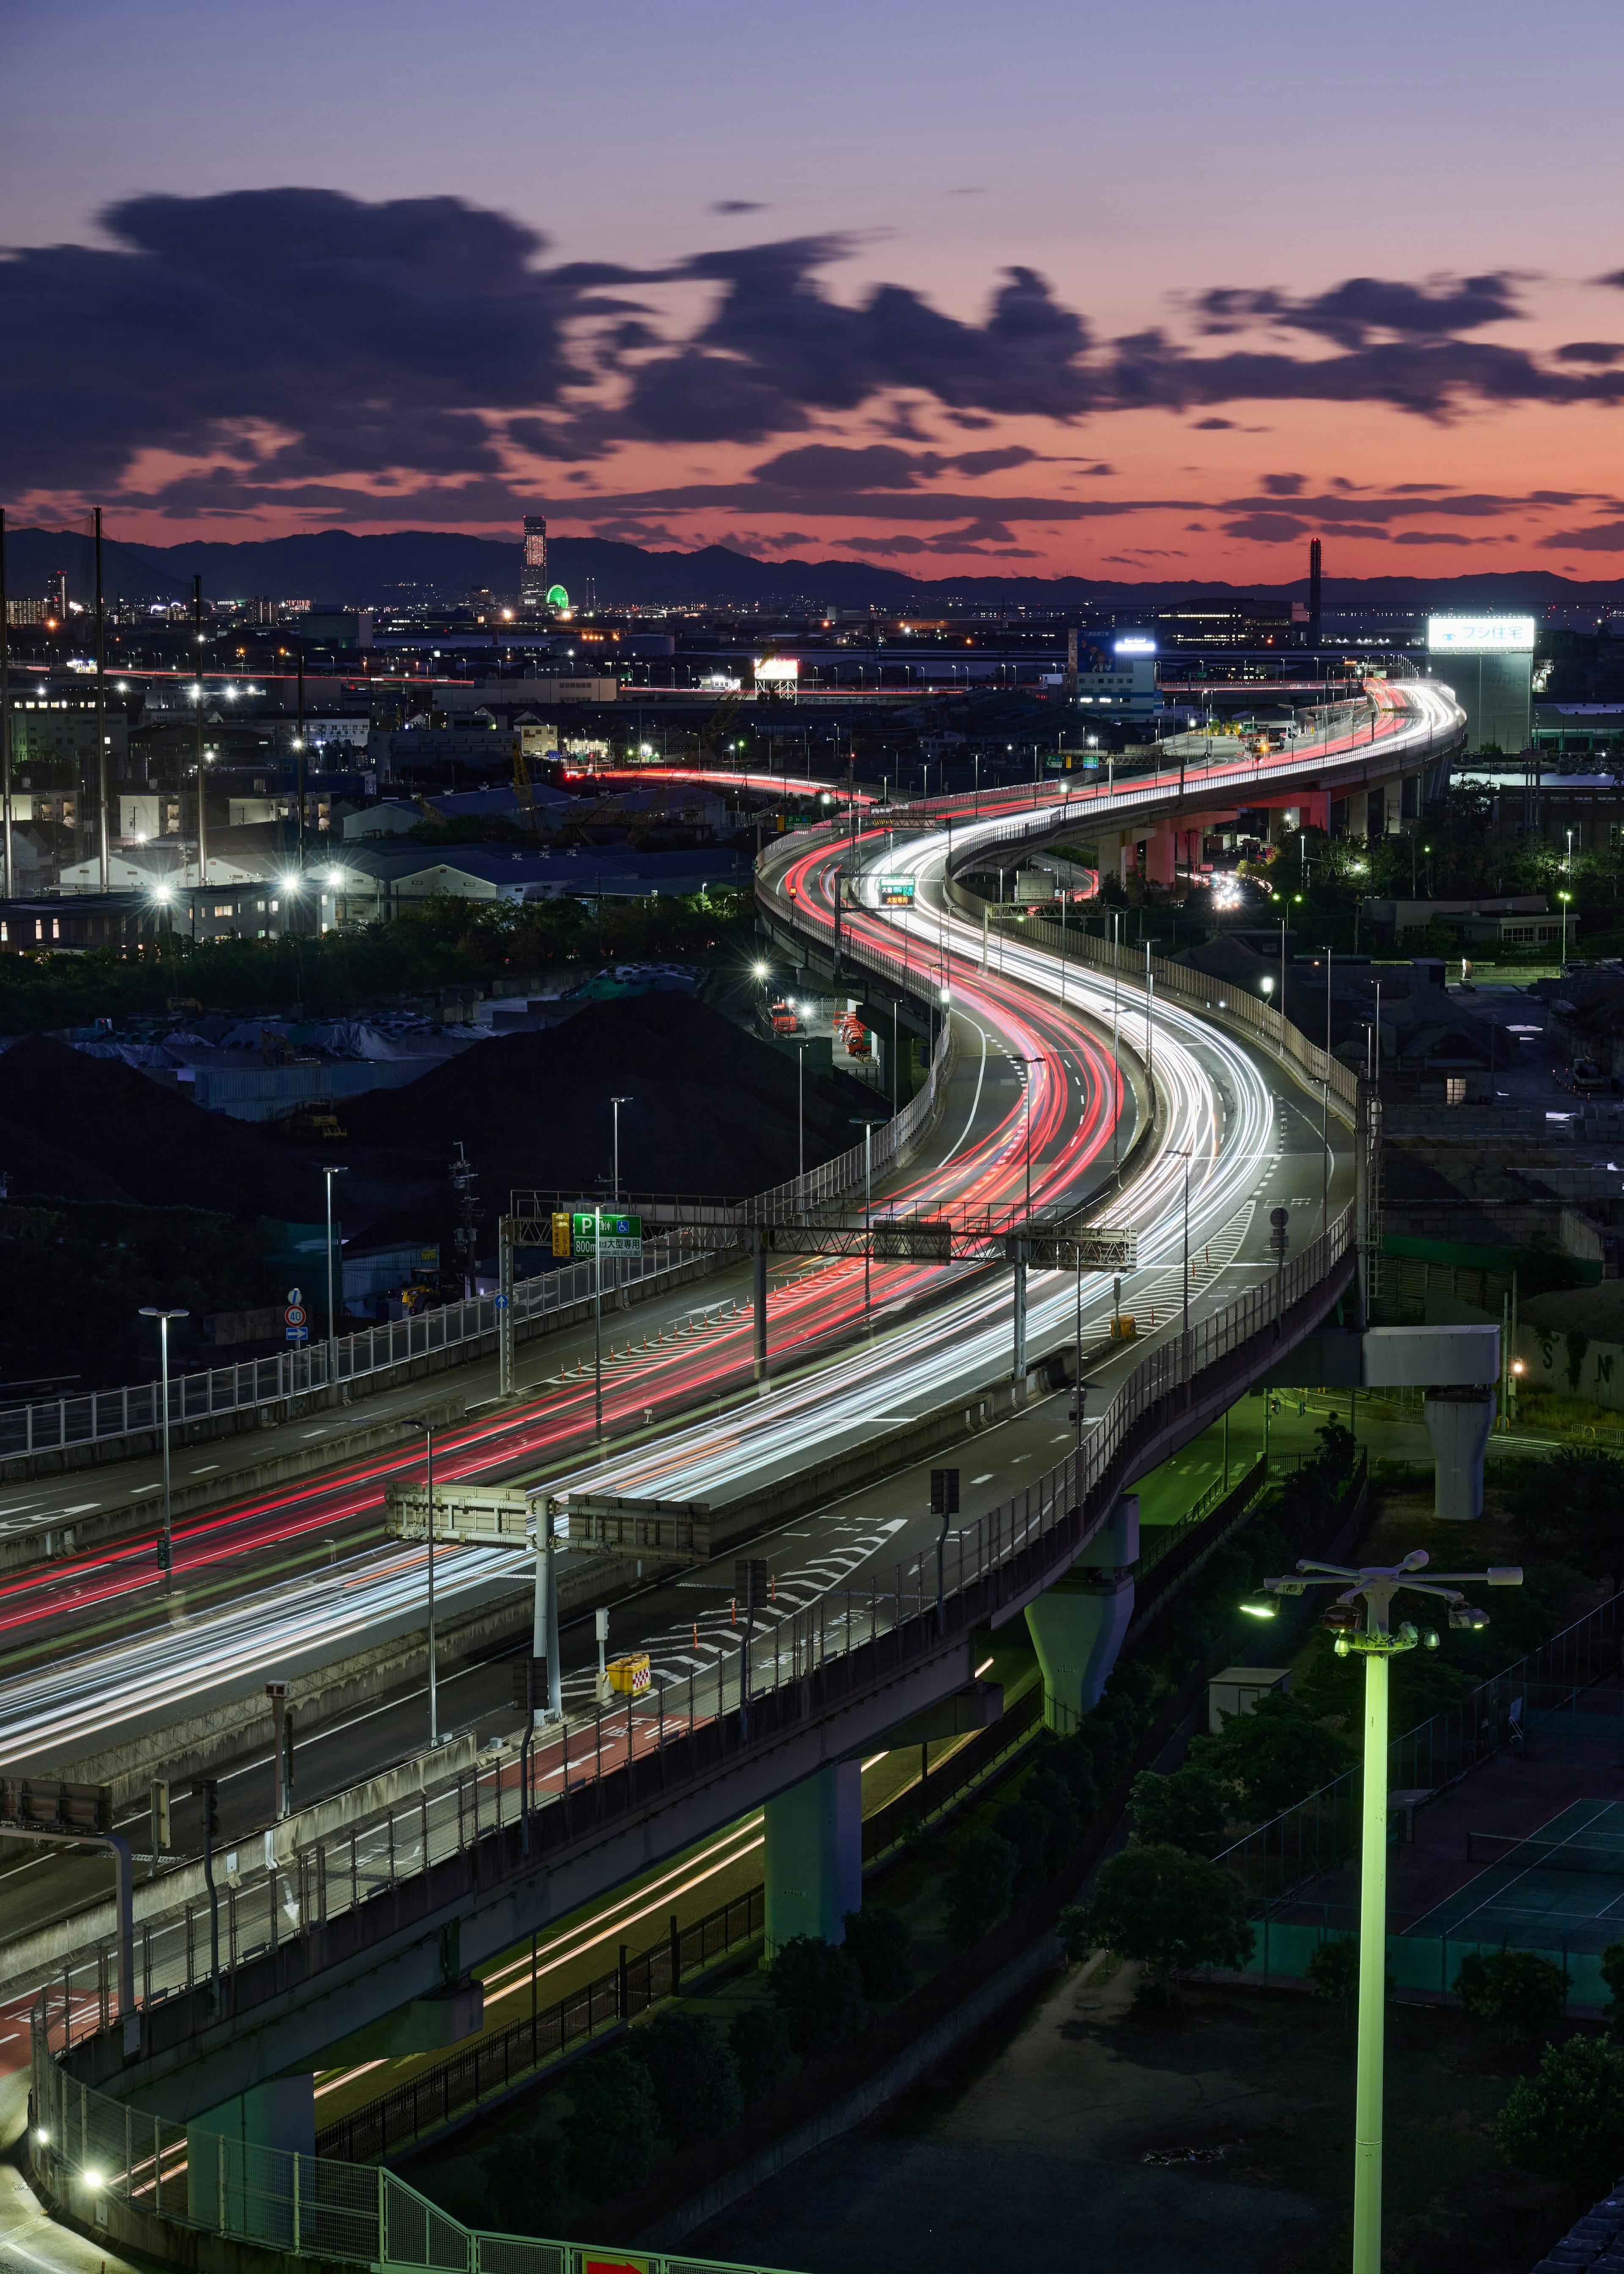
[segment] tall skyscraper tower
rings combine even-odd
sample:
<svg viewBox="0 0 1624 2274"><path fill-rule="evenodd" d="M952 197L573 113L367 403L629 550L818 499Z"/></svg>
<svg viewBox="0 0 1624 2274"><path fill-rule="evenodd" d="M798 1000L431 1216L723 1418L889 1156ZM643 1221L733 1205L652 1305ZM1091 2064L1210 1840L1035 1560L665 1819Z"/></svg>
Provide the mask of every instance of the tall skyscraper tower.
<svg viewBox="0 0 1624 2274"><path fill-rule="evenodd" d="M526 612L539 612L544 606L548 587L546 522L543 516L525 516L523 523L523 541L520 590L521 608Z"/></svg>

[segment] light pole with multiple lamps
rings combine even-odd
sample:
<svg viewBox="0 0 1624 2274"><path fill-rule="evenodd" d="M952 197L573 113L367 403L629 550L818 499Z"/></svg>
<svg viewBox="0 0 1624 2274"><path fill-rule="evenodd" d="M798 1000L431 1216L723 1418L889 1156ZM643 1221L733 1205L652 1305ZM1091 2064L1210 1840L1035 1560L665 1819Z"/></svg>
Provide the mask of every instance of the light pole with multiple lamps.
<svg viewBox="0 0 1624 2274"><path fill-rule="evenodd" d="M159 1557L166 1592L172 1588L172 1547L169 1398L169 1329L170 1321L189 1316L187 1310L141 1306L140 1315L157 1319L160 1323L161 1346L161 1394L162 1408L161 1434L162 1490L162 1530Z"/></svg>
<svg viewBox="0 0 1624 2274"><path fill-rule="evenodd" d="M1312 1560L1299 1561L1295 1575L1265 1578L1262 1598L1242 1606L1252 1616L1274 1617L1278 1596L1301 1596L1309 1587L1331 1587L1340 1591L1324 1615L1338 1655L1361 1654L1365 1663L1363 1768L1352 2274L1381 2274L1382 2119L1386 1983L1388 1698L1388 1660L1419 1645L1437 1648L1438 1633L1404 1622L1395 1630L1389 1623L1393 1599L1403 1588L1434 1596L1446 1603L1448 1626L1470 1631L1487 1625L1487 1615L1465 1601L1460 1585L1517 1585L1523 1577L1520 1567L1492 1567L1481 1572L1420 1575L1428 1567L1427 1551L1417 1549L1395 1566L1343 1567Z"/></svg>

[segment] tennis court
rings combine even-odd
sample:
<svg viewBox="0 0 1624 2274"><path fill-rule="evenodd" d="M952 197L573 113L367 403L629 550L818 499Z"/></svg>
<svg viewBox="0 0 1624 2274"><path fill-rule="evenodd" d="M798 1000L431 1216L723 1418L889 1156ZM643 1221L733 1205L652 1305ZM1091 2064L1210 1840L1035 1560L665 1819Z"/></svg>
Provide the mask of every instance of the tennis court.
<svg viewBox="0 0 1624 2274"><path fill-rule="evenodd" d="M1409 1925L1402 1936L1576 1953L1599 1953L1613 1941L1624 1940L1624 1802L1582 1799L1570 1803L1526 1838L1485 1832L1467 1832L1467 1860L1484 1865L1474 1877Z"/></svg>

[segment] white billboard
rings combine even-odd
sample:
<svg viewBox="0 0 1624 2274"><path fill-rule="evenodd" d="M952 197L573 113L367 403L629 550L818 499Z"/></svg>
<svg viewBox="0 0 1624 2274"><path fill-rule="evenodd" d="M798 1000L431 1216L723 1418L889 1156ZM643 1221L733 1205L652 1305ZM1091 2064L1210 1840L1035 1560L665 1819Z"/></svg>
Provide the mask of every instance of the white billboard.
<svg viewBox="0 0 1624 2274"><path fill-rule="evenodd" d="M756 661L753 667L756 682L793 682L798 681L799 661L791 658L773 657Z"/></svg>
<svg viewBox="0 0 1624 2274"><path fill-rule="evenodd" d="M1519 615L1433 615L1427 621L1427 644L1430 652L1448 651L1470 653L1532 652L1537 628L1534 617Z"/></svg>

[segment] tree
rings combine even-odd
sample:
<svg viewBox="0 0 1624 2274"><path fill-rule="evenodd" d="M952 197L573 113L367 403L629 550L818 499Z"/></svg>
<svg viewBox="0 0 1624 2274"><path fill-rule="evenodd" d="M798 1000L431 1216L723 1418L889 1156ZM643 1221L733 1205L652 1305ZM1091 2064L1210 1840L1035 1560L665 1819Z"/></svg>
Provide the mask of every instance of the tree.
<svg viewBox="0 0 1624 2274"><path fill-rule="evenodd" d="M1497 2028L1513 2038L1530 2039L1547 2035L1559 2025L1570 1978L1567 1971L1530 1951L1505 1949L1487 1954L1470 1953L1463 1959L1453 1986L1466 2013L1474 2020Z"/></svg>
<svg viewBox="0 0 1624 2274"><path fill-rule="evenodd" d="M1220 1734L1196 1739L1191 1756L1220 1783L1234 1789L1244 1816L1252 1822L1268 1822L1342 1773L1354 1761L1353 1749L1337 1732L1316 1720L1292 1697L1275 1691L1261 1698L1251 1711L1228 1716Z"/></svg>
<svg viewBox="0 0 1624 2274"><path fill-rule="evenodd" d="M865 1999L871 2004L890 2003L906 1995L913 1985L912 1935L906 1921L897 1913L878 1905L868 1905L844 1915L845 1948L857 1967Z"/></svg>
<svg viewBox="0 0 1624 2274"><path fill-rule="evenodd" d="M1019 1877L1045 1881L1053 1875L1080 1838L1081 1817L1067 1781L1055 1770L1041 1764L1024 1782L1017 1796L999 1812L995 1830L1017 1850Z"/></svg>
<svg viewBox="0 0 1624 2274"><path fill-rule="evenodd" d="M730 2131L740 2120L743 2100L737 2065L726 2037L715 2020L674 2006L663 2010L633 2037L632 2046L647 2067L653 2087L662 2134L678 2146L685 2146L695 2138Z"/></svg>
<svg viewBox="0 0 1624 2274"><path fill-rule="evenodd" d="M862 2029L867 2018L861 1974L851 1954L823 1939L801 1935L783 1945L768 1969L769 1987L787 2023L792 2048L805 2059L820 2057Z"/></svg>
<svg viewBox="0 0 1624 2274"><path fill-rule="evenodd" d="M1355 1936L1341 1936L1321 1942L1311 1957L1304 1970L1316 1995L1341 2006L1344 2024L1357 1998L1359 1976L1359 1943Z"/></svg>
<svg viewBox="0 0 1624 2274"><path fill-rule="evenodd" d="M1620 1575L1620 1548L1624 1544L1616 1515L1624 1483L1624 1465L1597 1447L1565 1447L1544 1460L1518 1465L1517 1480L1510 1493L1513 1515L1531 1539L1560 1544L1591 1577L1615 1582Z"/></svg>
<svg viewBox="0 0 1624 2274"><path fill-rule="evenodd" d="M1599 1961L1601 1975L1611 1994L1604 2011L1610 2026L1615 2032L1624 2032L1624 1943L1613 1943L1605 1947Z"/></svg>
<svg viewBox="0 0 1624 2274"><path fill-rule="evenodd" d="M1181 1977L1194 1969L1244 1967L1252 1953L1254 1936L1244 1917L1245 1900L1238 1882L1214 1862L1170 1845L1130 1845L1101 1866L1091 1901L1080 1908L1071 1933L1072 1941L1109 1948L1117 1956L1143 1964L1151 1980L1172 1995Z"/></svg>
<svg viewBox="0 0 1624 2274"><path fill-rule="evenodd" d="M643 2184L657 2160L659 2117L649 2067L627 2049L620 2048L580 2061L567 2080L573 2110L563 2124L569 2177L573 2190L587 2203L596 2203Z"/></svg>
<svg viewBox="0 0 1624 2274"><path fill-rule="evenodd" d="M565 2143L556 2134L504 2138L481 2159L488 2211L496 2228L503 2233L523 2236L555 2233L566 2218Z"/></svg>
<svg viewBox="0 0 1624 2274"><path fill-rule="evenodd" d="M1574 2036L1560 2044L1546 2044L1535 2075L1517 2080L1503 2105L1496 2127L1496 2142L1503 2157L1522 2169L1566 2182L1583 2199L1595 2199L1608 2191L1619 2171L1624 2138L1624 2051L1606 2041Z"/></svg>
<svg viewBox="0 0 1624 2274"><path fill-rule="evenodd" d="M751 2106L768 2097L786 2077L794 2060L788 2023L781 2008L772 2002L749 2006L734 2016L729 2026L728 2043L735 2062L745 2104Z"/></svg>
<svg viewBox="0 0 1624 2274"><path fill-rule="evenodd" d="M997 1833L983 1831L972 1835L965 1843L947 1885L949 1936L956 1945L965 1948L998 1924L1009 1910L1019 1859L1016 1849Z"/></svg>
<svg viewBox="0 0 1624 2274"><path fill-rule="evenodd" d="M1147 1770L1135 1778L1128 1800L1138 1839L1146 1844L1169 1845L1207 1856L1215 1854L1227 1841L1223 1790L1199 1762L1187 1761L1169 1774Z"/></svg>
<svg viewBox="0 0 1624 2274"><path fill-rule="evenodd" d="M1077 1806L1079 1818L1085 1821L1094 1813L1098 1802L1093 1748L1079 1732L1075 1732L1050 1744L1043 1757L1045 1765L1064 1780Z"/></svg>

